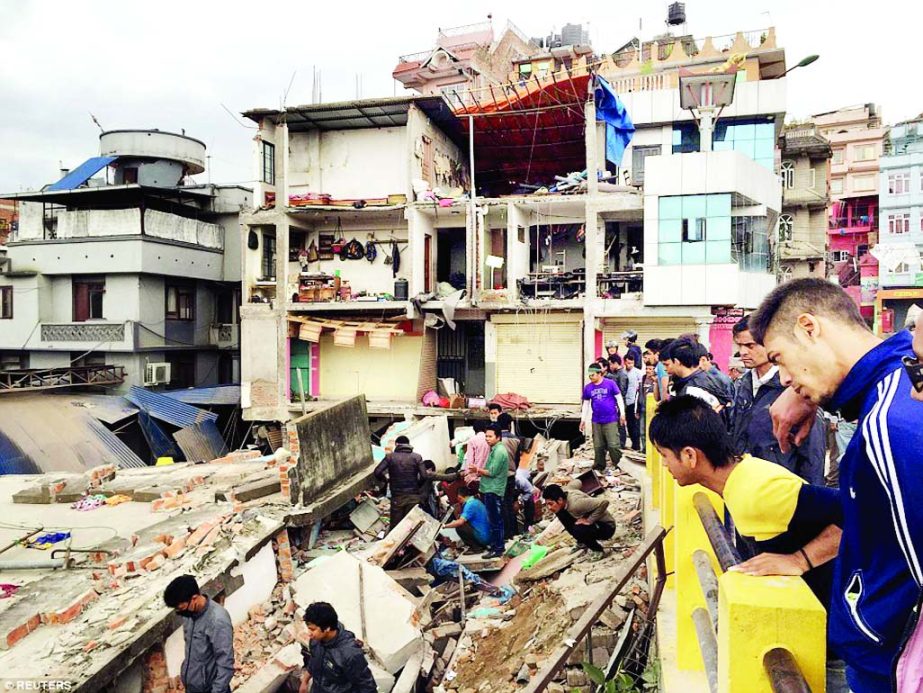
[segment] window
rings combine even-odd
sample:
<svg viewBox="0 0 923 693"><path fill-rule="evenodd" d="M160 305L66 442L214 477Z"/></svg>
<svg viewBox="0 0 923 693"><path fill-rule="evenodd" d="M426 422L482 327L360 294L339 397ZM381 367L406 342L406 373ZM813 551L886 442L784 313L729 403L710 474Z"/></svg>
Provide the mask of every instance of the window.
<svg viewBox="0 0 923 693"><path fill-rule="evenodd" d="M698 218L694 219L682 219L682 242L700 242L705 241L706 229L706 224L707 220L704 218Z"/></svg>
<svg viewBox="0 0 923 693"><path fill-rule="evenodd" d="M837 262L844 262L849 259L849 255L848 251L842 250L836 250L832 252L832 261L836 263Z"/></svg>
<svg viewBox="0 0 923 693"><path fill-rule="evenodd" d="M834 179L831 179L830 186L830 190L831 194L835 195L839 195L843 193L844 188L842 183L844 182L842 178L838 178Z"/></svg>
<svg viewBox="0 0 923 693"><path fill-rule="evenodd" d="M13 319L13 286L2 286L0 289L0 319Z"/></svg>
<svg viewBox="0 0 923 693"><path fill-rule="evenodd" d="M262 182L275 186L275 145L264 141L262 144Z"/></svg>
<svg viewBox="0 0 923 693"><path fill-rule="evenodd" d="M103 314L105 287L105 278L87 278L73 280L73 322L82 322L95 319L103 319Z"/></svg>
<svg viewBox="0 0 923 693"><path fill-rule="evenodd" d="M874 160L876 154L875 145L869 144L855 146L855 161L860 162Z"/></svg>
<svg viewBox="0 0 923 693"><path fill-rule="evenodd" d="M910 213L903 213L901 214L892 214L888 216L888 229L890 233L898 235L909 233L910 227Z"/></svg>
<svg viewBox="0 0 923 693"><path fill-rule="evenodd" d="M906 194L910 192L910 176L909 172L899 172L901 173L890 174L888 177L888 192L893 195Z"/></svg>
<svg viewBox="0 0 923 693"><path fill-rule="evenodd" d="M794 221L792 215L788 214L782 214L779 218L779 242L787 242L792 241Z"/></svg>
<svg viewBox="0 0 923 693"><path fill-rule="evenodd" d="M867 175L855 176L853 183L853 188L855 192L866 191L875 191L877 188L876 176L873 174Z"/></svg>
<svg viewBox="0 0 923 693"><path fill-rule="evenodd" d="M758 118L732 120L728 119L719 120L714 130L712 147L713 151L738 151L770 170L775 170L775 125L772 119ZM672 153L683 153L700 151L700 141L698 129L694 123L684 123L673 128Z"/></svg>
<svg viewBox="0 0 923 693"><path fill-rule="evenodd" d="M659 156L661 153L661 145L653 146L635 146L632 150L632 184L636 186L643 186L644 182L645 161L648 156Z"/></svg>
<svg viewBox="0 0 923 693"><path fill-rule="evenodd" d="M893 273L896 274L902 274L909 273L910 269L909 265L906 261L902 261L894 268Z"/></svg>
<svg viewBox="0 0 923 693"><path fill-rule="evenodd" d="M868 244L859 244L857 247L857 257L860 258L868 254L869 250Z"/></svg>
<svg viewBox="0 0 923 693"><path fill-rule="evenodd" d="M126 167L122 169L123 184L138 184L138 167Z"/></svg>
<svg viewBox="0 0 923 693"><path fill-rule="evenodd" d="M531 76L532 70L532 63L523 63L518 66L518 73L521 78L527 79Z"/></svg>
<svg viewBox="0 0 923 693"><path fill-rule="evenodd" d="M166 285L165 314L166 319L176 320L191 321L195 319L195 287L186 285Z"/></svg>
<svg viewBox="0 0 923 693"><path fill-rule="evenodd" d="M832 151L832 164L844 164L844 148L834 148Z"/></svg>
<svg viewBox="0 0 923 693"><path fill-rule="evenodd" d="M263 234L263 252L261 266L262 279L269 280L275 277L276 273L276 239L274 235Z"/></svg>
<svg viewBox="0 0 923 693"><path fill-rule="evenodd" d="M795 165L793 161L787 160L781 163L781 180L783 189L793 189L795 184L794 182L795 178Z"/></svg>

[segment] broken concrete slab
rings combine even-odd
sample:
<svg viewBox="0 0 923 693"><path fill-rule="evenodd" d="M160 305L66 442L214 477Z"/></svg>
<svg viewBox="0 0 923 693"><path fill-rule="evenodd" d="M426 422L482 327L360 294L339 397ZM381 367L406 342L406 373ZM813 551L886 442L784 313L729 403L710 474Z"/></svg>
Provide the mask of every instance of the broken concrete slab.
<svg viewBox="0 0 923 693"><path fill-rule="evenodd" d="M516 582L528 582L540 580L551 576L563 570L569 566L579 557L579 553L572 552L570 548L561 548L549 554L535 565L526 570L522 570L516 577Z"/></svg>
<svg viewBox="0 0 923 693"><path fill-rule="evenodd" d="M440 529L440 522L423 511L419 506L415 506L402 520L396 527L392 528L386 537L374 545L369 561L377 565L386 567L398 553L412 549L412 553L420 555L424 561L429 559L434 551L434 545Z"/></svg>
<svg viewBox="0 0 923 693"><path fill-rule="evenodd" d="M421 638L420 630L411 623L416 604L412 597L380 568L361 561L347 552L339 552L305 573L294 584L294 599L301 608L317 601L324 601L333 605L345 627L366 643L376 658L388 672L394 674L400 670L419 645ZM360 570L362 570L362 583L364 598L360 598ZM360 601L364 603L364 609L360 608ZM364 626L362 616L363 610L365 615Z"/></svg>
<svg viewBox="0 0 923 693"><path fill-rule="evenodd" d="M355 527L362 533L367 533L379 520L381 516L375 503L371 500L365 498L350 514L350 520Z"/></svg>
<svg viewBox="0 0 923 693"><path fill-rule="evenodd" d="M252 676L242 685L235 689L237 693L264 693L270 691L275 691L279 689L292 671L303 666L303 659L301 653L301 647L299 643L291 643L280 650Z"/></svg>
<svg viewBox="0 0 923 693"><path fill-rule="evenodd" d="M281 492L281 480L277 471L271 473L253 481L234 487L229 491L220 491L216 493L216 500L230 500L229 496L232 494L234 499L240 502L245 502L253 500L277 493Z"/></svg>
<svg viewBox="0 0 923 693"><path fill-rule="evenodd" d="M501 571L508 561L503 558L484 559L478 554L467 554L457 557L456 562L476 573Z"/></svg>

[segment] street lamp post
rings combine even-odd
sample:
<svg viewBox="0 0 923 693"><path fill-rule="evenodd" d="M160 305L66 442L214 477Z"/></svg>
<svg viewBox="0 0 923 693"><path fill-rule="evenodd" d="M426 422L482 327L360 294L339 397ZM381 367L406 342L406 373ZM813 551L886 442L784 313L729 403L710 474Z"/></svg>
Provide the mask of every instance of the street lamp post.
<svg viewBox="0 0 923 693"><path fill-rule="evenodd" d="M777 79L783 77L791 71L795 69L800 67L804 67L809 65L816 61L820 56L816 54L808 56L804 58L794 66L788 69L780 75Z"/></svg>

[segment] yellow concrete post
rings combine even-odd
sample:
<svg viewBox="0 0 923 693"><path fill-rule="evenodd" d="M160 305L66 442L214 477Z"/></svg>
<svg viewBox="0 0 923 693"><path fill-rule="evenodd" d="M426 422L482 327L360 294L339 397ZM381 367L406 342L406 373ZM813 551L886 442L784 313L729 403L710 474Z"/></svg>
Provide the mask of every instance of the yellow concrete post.
<svg viewBox="0 0 923 693"><path fill-rule="evenodd" d="M660 463L660 504L661 524L668 532L664 540L664 550L667 573L673 573L675 569L675 534L673 530L675 521L675 514L674 499L676 483L669 471L664 465ZM666 587L672 589L675 585L674 576L671 574L666 580Z"/></svg>
<svg viewBox="0 0 923 693"><path fill-rule="evenodd" d="M662 467L660 456L655 447L651 442L649 434L650 423L655 413L656 407L656 401L653 395L649 393L646 400L646 465L647 472L651 481L651 502L653 509L660 508L661 465Z"/></svg>
<svg viewBox="0 0 923 693"><path fill-rule="evenodd" d="M730 571L719 577L719 612L718 655L719 693L770 693L772 689L762 663L765 653L776 647L782 647L792 654L812 691L825 691L826 639L826 614L823 607L800 577L753 577Z"/></svg>
<svg viewBox="0 0 923 693"><path fill-rule="evenodd" d="M675 567L677 606L677 647L678 669L683 670L703 671L704 667L692 615L696 608L707 606L693 560L693 553L699 549L708 554L716 574L720 574L721 569L704 528L692 501L696 493L704 493L721 518L725 512L721 497L699 485L683 487L677 486L675 492Z"/></svg>

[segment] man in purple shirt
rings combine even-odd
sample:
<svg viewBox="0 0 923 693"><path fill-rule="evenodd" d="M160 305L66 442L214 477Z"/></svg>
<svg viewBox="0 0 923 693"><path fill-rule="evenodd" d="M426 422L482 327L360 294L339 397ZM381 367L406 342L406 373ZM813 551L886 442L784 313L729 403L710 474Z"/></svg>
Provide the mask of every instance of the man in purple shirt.
<svg viewBox="0 0 923 693"><path fill-rule="evenodd" d="M606 466L606 451L608 450L612 466L617 466L621 458L621 450L619 432L619 422L623 427L626 423L624 400L617 384L612 380L605 378L601 368L596 364L591 364L588 370L589 383L583 389L583 411L580 426L580 431L585 432L587 419L592 418L592 436L594 447L594 469L604 470Z"/></svg>

